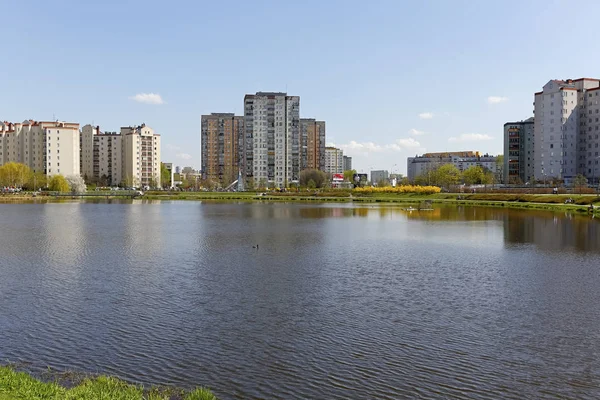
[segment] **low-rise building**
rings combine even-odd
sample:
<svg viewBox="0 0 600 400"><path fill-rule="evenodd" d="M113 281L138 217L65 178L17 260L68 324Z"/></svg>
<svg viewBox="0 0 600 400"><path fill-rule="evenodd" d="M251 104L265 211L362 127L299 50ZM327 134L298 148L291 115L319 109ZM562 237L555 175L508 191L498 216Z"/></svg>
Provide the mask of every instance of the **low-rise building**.
<svg viewBox="0 0 600 400"><path fill-rule="evenodd" d="M430 171L444 164L452 164L458 168L461 172L473 166L479 166L496 174L498 173L497 157L487 154L482 155L476 151L462 151L458 152L449 152L427 153L420 156L410 157L407 160L407 173L408 179L412 182L419 176L425 175Z"/></svg>

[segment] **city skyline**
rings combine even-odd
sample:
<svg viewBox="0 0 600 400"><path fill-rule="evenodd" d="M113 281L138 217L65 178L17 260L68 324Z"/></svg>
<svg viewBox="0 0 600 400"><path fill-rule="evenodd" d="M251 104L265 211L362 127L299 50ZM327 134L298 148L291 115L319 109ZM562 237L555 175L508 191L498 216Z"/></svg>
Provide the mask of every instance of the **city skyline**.
<svg viewBox="0 0 600 400"><path fill-rule="evenodd" d="M569 29L555 30L546 21L564 10L564 1L542 1L487 3L433 1L423 4L382 1L365 6L358 2L307 2L295 4L232 2L231 12L223 15L220 5L188 3L184 10L151 2L85 4L70 1L58 4L36 2L4 4L4 12L14 20L45 21L30 24L26 33L8 29L3 50L13 58L39 62L5 63L2 68L4 98L0 99L1 118L19 122L30 119L72 121L117 129L125 122L146 122L164 135L163 161L200 168L200 116L221 110L243 115L243 94L269 90L291 93L302 98L302 117L327 121L328 142L353 157L353 167L361 172L379 168L406 174L405 158L432 151L457 151L467 148L494 154L502 154L504 122L525 120L533 115L533 95L547 80L594 76L598 56L586 50L595 34L591 24L582 24L577 34ZM316 14L323 25L319 30L309 24L297 24L274 35L270 26L256 21L314 20ZM585 64L574 57L556 57L554 49L565 45L571 53L586 54ZM592 14L600 9L600 4L590 1L578 3ZM246 26L256 26L253 40L245 40ZM507 20L521 24L519 30L507 29ZM140 29L135 21L148 21L148 29ZM227 21L231 30L218 29ZM158 22L162 29L151 28Z"/></svg>

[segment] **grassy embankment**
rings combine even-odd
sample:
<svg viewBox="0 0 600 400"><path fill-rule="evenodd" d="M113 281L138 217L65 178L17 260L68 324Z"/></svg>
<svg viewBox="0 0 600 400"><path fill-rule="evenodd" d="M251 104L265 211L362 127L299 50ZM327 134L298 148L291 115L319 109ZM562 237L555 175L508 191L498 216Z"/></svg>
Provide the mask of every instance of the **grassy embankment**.
<svg viewBox="0 0 600 400"><path fill-rule="evenodd" d="M493 193L471 194L440 193L432 194L392 193L358 193L345 190L334 190L315 193L309 192L268 193L264 197L252 192L231 193L213 192L176 192L168 193L154 192L146 194L143 199L164 200L196 200L281 201L353 202L366 203L393 203L415 205L425 201L430 201L437 204L446 204L534 209L553 210L566 210L582 212L588 212L590 204L600 205L600 198L594 195L560 194L511 194ZM564 204L566 199L572 199L574 203Z"/></svg>
<svg viewBox="0 0 600 400"><path fill-rule="evenodd" d="M43 382L24 372L18 372L9 367L0 367L0 400L28 400L32 399L57 400L81 400L104 399L131 400L142 399L153 400L174 399L197 400L216 400L216 398L208 389L200 388L187 393L180 389L166 388L154 388L146 389L140 386L132 385L113 377L102 376L82 379L77 385L67 388L56 382Z"/></svg>

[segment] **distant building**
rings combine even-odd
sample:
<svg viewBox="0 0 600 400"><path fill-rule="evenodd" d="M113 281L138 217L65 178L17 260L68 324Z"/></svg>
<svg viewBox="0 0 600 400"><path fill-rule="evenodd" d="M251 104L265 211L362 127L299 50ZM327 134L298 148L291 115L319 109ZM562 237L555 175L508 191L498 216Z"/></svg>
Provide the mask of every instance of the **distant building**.
<svg viewBox="0 0 600 400"><path fill-rule="evenodd" d="M314 119L300 118L300 149L299 154L300 170L309 169L313 169L324 170L326 161L325 148L326 134L324 121L317 121Z"/></svg>
<svg viewBox="0 0 600 400"><path fill-rule="evenodd" d="M162 163L167 171L169 172L170 180L169 182L161 182L162 187L173 187L174 185L174 175L175 171L173 165L173 163Z"/></svg>
<svg viewBox="0 0 600 400"><path fill-rule="evenodd" d="M212 113L211 115L201 115L201 168L203 172L203 178L228 184L237 179L243 153L243 137L245 132L244 125L244 117L240 116L236 116L232 113Z"/></svg>
<svg viewBox="0 0 600 400"><path fill-rule="evenodd" d="M388 181L389 177L389 174L387 170L376 170L370 172L371 178L371 182L374 186L375 185L382 181Z"/></svg>
<svg viewBox="0 0 600 400"><path fill-rule="evenodd" d="M347 156L343 156L343 170L345 171L352 170L352 157Z"/></svg>
<svg viewBox="0 0 600 400"><path fill-rule="evenodd" d="M325 165L324 172L332 174L337 173L344 173L343 156L343 150L333 147L325 147Z"/></svg>
<svg viewBox="0 0 600 400"><path fill-rule="evenodd" d="M472 166L479 166L490 171L497 175L498 168L497 161L497 157L486 154L482 155L478 152L474 151L461 151L459 152L451 152L429 153L414 157L407 158L407 177L412 182L419 176L427 174L427 172L445 164L452 164L458 168L461 172Z"/></svg>
<svg viewBox="0 0 600 400"><path fill-rule="evenodd" d="M509 122L504 125L504 159L503 178L505 184L521 184L532 181L534 177L534 118L533 117L524 121L514 122Z"/></svg>
<svg viewBox="0 0 600 400"><path fill-rule="evenodd" d="M0 165L12 162L25 164L35 172L43 172L49 176L59 174L66 176L71 175L80 175L80 152L79 123L52 121L40 121L28 120L21 123L0 122Z"/></svg>

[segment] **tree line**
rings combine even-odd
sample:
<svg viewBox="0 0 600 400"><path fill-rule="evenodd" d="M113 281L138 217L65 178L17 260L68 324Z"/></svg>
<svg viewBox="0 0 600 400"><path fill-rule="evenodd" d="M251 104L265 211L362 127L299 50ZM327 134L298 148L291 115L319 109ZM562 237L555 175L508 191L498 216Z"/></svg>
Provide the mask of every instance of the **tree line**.
<svg viewBox="0 0 600 400"><path fill-rule="evenodd" d="M16 188L31 191L35 191L39 189L46 189L51 191L68 192L84 192L86 187L82 177L73 175L65 177L59 174L48 177L47 175L40 171L35 172L26 165L21 163L10 162L0 166L0 187L7 188Z"/></svg>
<svg viewBox="0 0 600 400"><path fill-rule="evenodd" d="M493 172L480 166L472 166L462 172L454 164L444 164L428 170L415 178L414 183L418 185L431 185L448 188L451 186L463 183L467 185L477 185L481 184L486 185L496 183L496 177Z"/></svg>

